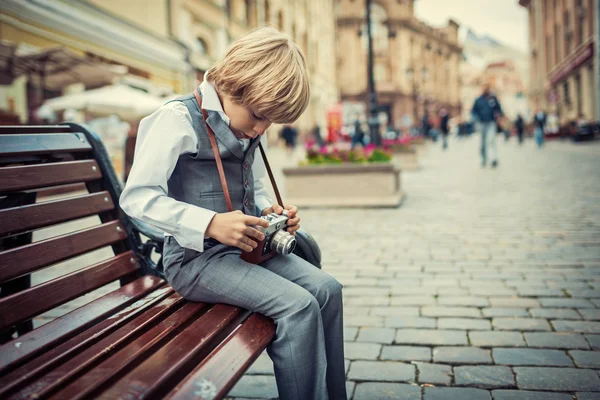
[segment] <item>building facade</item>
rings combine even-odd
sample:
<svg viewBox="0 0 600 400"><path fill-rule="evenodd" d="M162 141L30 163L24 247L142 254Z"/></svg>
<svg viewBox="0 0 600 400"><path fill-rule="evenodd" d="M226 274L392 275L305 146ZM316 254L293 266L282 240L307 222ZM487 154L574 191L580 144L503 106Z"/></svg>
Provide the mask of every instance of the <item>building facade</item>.
<svg viewBox="0 0 600 400"><path fill-rule="evenodd" d="M597 55L598 37L596 29L598 17L598 0L520 0L518 4L527 8L529 15L529 39L531 52L530 57L531 71L529 95L532 109L541 109L557 115L561 125L580 118L594 121L599 119L598 104L599 100Z"/></svg>
<svg viewBox="0 0 600 400"><path fill-rule="evenodd" d="M339 101L334 63L335 20L333 12L333 0L314 1L274 0L7 0L3 2L0 18L1 39L15 43L20 46L35 49L63 46L82 56L107 63L125 65L129 71L127 81L149 92L159 87L177 93L189 92L201 81L204 73L226 50L230 43L252 29L265 25L275 26L287 33L299 44L306 55L311 77L311 99L309 107L296 125L302 130L309 130L316 124L325 125L327 108ZM5 86L4 93L12 94L20 90ZM13 85L23 85L22 79Z"/></svg>
<svg viewBox="0 0 600 400"><path fill-rule="evenodd" d="M387 114L388 122L397 129L406 126L408 121L416 122L421 118L425 110L434 111L443 107L447 108L451 115L458 115L461 110L459 68L462 50L458 40L458 24L451 20L446 27L434 28L417 19L414 14L414 0L378 0L371 3L371 15L374 58L374 76L378 106ZM337 61L337 73L341 99L346 102L367 102L368 98L366 18L365 0L336 0L336 12L338 32Z"/></svg>

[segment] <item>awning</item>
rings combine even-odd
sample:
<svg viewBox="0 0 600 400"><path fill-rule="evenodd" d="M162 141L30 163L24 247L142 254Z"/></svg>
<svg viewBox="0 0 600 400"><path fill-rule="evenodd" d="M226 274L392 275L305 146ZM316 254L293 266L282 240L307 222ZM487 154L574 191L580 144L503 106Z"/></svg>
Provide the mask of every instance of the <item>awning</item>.
<svg viewBox="0 0 600 400"><path fill-rule="evenodd" d="M56 111L69 109L82 110L98 115L109 115L114 114L118 115L123 119L133 119L142 117L150 114L156 110L167 101L144 92L125 85L118 84L107 86L101 88L73 94L47 100L44 104Z"/></svg>
<svg viewBox="0 0 600 400"><path fill-rule="evenodd" d="M19 54L14 45L5 42L0 45L0 73L8 83L18 76L25 75L35 80L42 86L51 90L60 90L73 83L82 83L87 86L98 86L111 83L117 77L126 73L127 67L119 65L112 65L86 59L63 47L58 47L46 49L27 54Z"/></svg>

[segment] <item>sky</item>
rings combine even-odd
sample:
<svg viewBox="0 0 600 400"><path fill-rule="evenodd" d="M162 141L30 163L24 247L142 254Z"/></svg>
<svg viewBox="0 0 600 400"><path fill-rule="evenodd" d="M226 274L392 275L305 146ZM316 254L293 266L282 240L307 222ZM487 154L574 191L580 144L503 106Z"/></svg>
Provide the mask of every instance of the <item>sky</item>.
<svg viewBox="0 0 600 400"><path fill-rule="evenodd" d="M444 26L451 17L461 25L461 32L464 36L466 26L470 28L478 35L487 34L501 42L524 52L528 52L528 17L526 9L518 5L518 0L415 0L415 13L417 18L434 26Z"/></svg>

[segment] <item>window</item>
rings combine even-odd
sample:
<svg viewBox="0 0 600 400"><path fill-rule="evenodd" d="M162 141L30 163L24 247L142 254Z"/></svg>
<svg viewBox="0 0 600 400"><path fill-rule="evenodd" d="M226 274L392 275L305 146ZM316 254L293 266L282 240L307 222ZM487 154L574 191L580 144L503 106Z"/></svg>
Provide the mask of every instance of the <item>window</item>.
<svg viewBox="0 0 600 400"><path fill-rule="evenodd" d="M572 32L570 24L570 14L568 10L566 10L563 15L564 25L564 54L565 56L569 54L571 50L571 44Z"/></svg>
<svg viewBox="0 0 600 400"><path fill-rule="evenodd" d="M561 41L560 33L560 29L557 23L554 26L554 63L556 64L561 60L560 49L560 39Z"/></svg>
<svg viewBox="0 0 600 400"><path fill-rule="evenodd" d="M584 33L583 34L584 24L584 16L583 4L582 0L576 0L575 14L575 18L576 22L575 23L577 31L576 34L576 45L579 45L583 43L583 39Z"/></svg>
<svg viewBox="0 0 600 400"><path fill-rule="evenodd" d="M577 108L577 114L578 116L582 114L582 108L583 110L582 104L583 102L582 97L582 93L581 76L579 72L575 77L576 92Z"/></svg>
<svg viewBox="0 0 600 400"><path fill-rule="evenodd" d="M571 106L571 102L569 90L569 85L568 81L565 81L563 84L563 96L565 105L569 107Z"/></svg>

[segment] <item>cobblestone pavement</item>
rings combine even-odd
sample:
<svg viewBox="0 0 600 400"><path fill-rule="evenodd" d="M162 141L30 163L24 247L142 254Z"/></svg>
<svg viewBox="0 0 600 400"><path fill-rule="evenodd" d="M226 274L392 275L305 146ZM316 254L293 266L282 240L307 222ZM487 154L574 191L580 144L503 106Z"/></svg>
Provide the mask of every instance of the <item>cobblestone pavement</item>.
<svg viewBox="0 0 600 400"><path fill-rule="evenodd" d="M549 143L541 152L529 141L521 148L514 142L499 142L500 165L498 169L480 168L478 154L479 139L452 140L447 152L432 144L420 160L423 170L402 174L402 185L408 197L399 209L302 210L303 227L317 238L323 251L324 269L344 284L345 342L349 398L360 400L394 399L427 400L535 400L600 399L600 144ZM270 399L277 396L271 362L264 354L229 395Z"/></svg>

